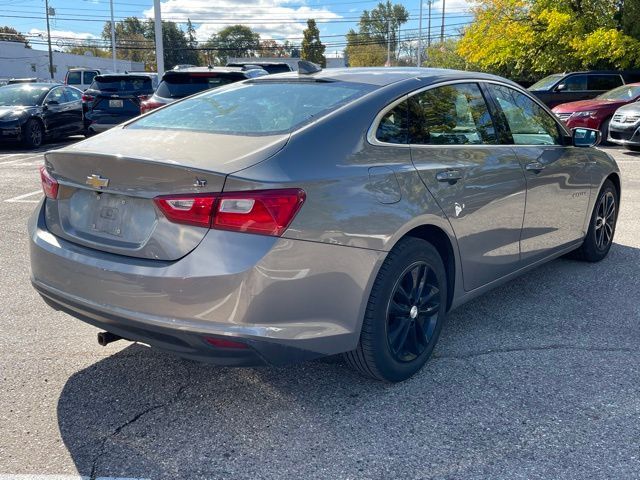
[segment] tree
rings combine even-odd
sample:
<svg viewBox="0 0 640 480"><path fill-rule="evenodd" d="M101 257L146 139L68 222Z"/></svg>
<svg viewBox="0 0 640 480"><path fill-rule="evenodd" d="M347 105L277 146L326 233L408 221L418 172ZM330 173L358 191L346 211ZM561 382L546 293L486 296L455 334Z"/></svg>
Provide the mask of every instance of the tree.
<svg viewBox="0 0 640 480"><path fill-rule="evenodd" d="M111 56L110 51L103 48L98 47L94 46L73 46L69 47L65 47L65 52L78 55L86 55L86 52L90 52L92 56L96 57L107 58Z"/></svg>
<svg viewBox="0 0 640 480"><path fill-rule="evenodd" d="M241 25L234 25L223 28L219 33L212 35L205 45L215 63L225 64L229 57L251 57L256 56L260 48L260 35L247 26Z"/></svg>
<svg viewBox="0 0 640 480"><path fill-rule="evenodd" d="M621 10L619 14L620 25L624 33L636 39L640 40L640 17L640 0L621 0Z"/></svg>
<svg viewBox="0 0 640 480"><path fill-rule="evenodd" d="M303 38L301 48L301 58L315 63L321 65L323 68L326 67L326 59L324 54L326 46L321 43L319 30L314 19L308 19L306 28L303 33Z"/></svg>
<svg viewBox="0 0 640 480"><path fill-rule="evenodd" d="M0 41L4 41L15 42L23 43L27 48L31 48L28 39L22 34L15 29L11 27L7 26L0 26Z"/></svg>
<svg viewBox="0 0 640 480"><path fill-rule="evenodd" d="M387 57L387 51L390 42L391 57L395 59L398 48L398 37L397 33L401 25L408 21L409 13L402 4L393 4L388 0L384 3L380 2L377 7L370 11L365 10L360 17L358 32L352 29L347 34L347 46L344 52L351 66L371 66L384 65ZM384 49L384 61L380 63L380 54Z"/></svg>
<svg viewBox="0 0 640 480"><path fill-rule="evenodd" d="M350 46L346 52L349 66L354 67L361 67L382 66L386 63L387 55L387 49L378 44L375 43L371 44L354 45Z"/></svg>
<svg viewBox="0 0 640 480"><path fill-rule="evenodd" d="M618 0L477 0L474 10L475 20L466 30L458 45L458 53L468 62L475 64L480 68L519 80L531 80L550 73L575 69L631 68L640 64L640 42L619 29L618 14Z"/></svg>
<svg viewBox="0 0 640 480"><path fill-rule="evenodd" d="M471 69L466 61L458 52L458 40L450 38L441 43L435 43L426 48L423 66L426 66L434 68L441 68L463 70Z"/></svg>

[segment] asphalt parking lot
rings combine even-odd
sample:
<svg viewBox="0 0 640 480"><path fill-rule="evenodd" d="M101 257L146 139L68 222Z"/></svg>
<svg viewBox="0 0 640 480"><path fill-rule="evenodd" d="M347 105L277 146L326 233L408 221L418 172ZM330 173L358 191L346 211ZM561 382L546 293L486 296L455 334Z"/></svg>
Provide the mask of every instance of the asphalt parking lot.
<svg viewBox="0 0 640 480"><path fill-rule="evenodd" d="M608 258L597 265L558 259L458 309L450 315L433 358L422 372L406 383L390 386L362 379L337 358L281 368L225 369L183 361L136 344L119 342L103 348L96 343L96 329L48 308L30 286L25 222L41 196L38 173L43 152L27 152L11 146L0 146L0 249L3 269L0 278L0 479L142 478L151 479L315 479L640 479L640 219L640 155L613 148L606 149L619 161L623 179L622 206L614 245Z"/></svg>

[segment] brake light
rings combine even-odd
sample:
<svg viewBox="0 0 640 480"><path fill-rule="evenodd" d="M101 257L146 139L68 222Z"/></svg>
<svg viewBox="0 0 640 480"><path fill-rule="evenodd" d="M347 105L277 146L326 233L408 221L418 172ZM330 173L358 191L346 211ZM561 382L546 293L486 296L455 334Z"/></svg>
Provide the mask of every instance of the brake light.
<svg viewBox="0 0 640 480"><path fill-rule="evenodd" d="M143 114L160 107L164 105L165 104L152 100L146 100L141 103L141 114Z"/></svg>
<svg viewBox="0 0 640 480"><path fill-rule="evenodd" d="M231 340L223 338L213 337L204 337L205 342L213 346L218 348L239 349L248 349L248 346L244 343Z"/></svg>
<svg viewBox="0 0 640 480"><path fill-rule="evenodd" d="M85 103L94 101L95 97L87 94L83 94L82 97L82 102Z"/></svg>
<svg viewBox="0 0 640 480"><path fill-rule="evenodd" d="M54 178L50 175L45 166L41 166L40 169L41 184L44 193L47 198L55 199L57 197L59 184Z"/></svg>
<svg viewBox="0 0 640 480"><path fill-rule="evenodd" d="M152 95L145 94L144 95L140 95L137 97L141 102L144 101L148 101L151 96Z"/></svg>
<svg viewBox="0 0 640 480"><path fill-rule="evenodd" d="M168 219L173 222L225 230L275 236L281 236L289 226L304 202L306 197L304 191L300 189L283 189L213 194L164 196L155 198L156 204Z"/></svg>

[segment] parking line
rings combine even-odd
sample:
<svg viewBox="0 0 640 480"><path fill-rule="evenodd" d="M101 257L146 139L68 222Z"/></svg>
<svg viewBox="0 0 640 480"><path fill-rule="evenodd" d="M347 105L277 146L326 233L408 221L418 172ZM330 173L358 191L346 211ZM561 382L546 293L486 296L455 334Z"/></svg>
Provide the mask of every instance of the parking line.
<svg viewBox="0 0 640 480"><path fill-rule="evenodd" d="M32 192L14 197L6 200L3 202L10 203L37 203L41 200L24 200L27 198L37 194L41 194L43 190L37 190ZM0 480L3 480L1 476L0 475Z"/></svg>
<svg viewBox="0 0 640 480"><path fill-rule="evenodd" d="M4 475L0 474L0 480L89 480L90 476L70 475L46 475L30 474L8 475ZM147 479L128 477L96 477L96 480L149 480Z"/></svg>
<svg viewBox="0 0 640 480"><path fill-rule="evenodd" d="M5 165L9 165L31 160L37 159L42 157L42 155L32 155L26 157L12 160L3 162L0 162L0 166Z"/></svg>

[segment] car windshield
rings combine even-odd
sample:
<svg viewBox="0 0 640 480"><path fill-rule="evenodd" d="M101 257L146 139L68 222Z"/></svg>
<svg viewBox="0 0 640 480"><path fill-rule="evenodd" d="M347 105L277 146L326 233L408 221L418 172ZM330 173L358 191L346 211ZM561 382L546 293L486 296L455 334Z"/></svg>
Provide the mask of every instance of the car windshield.
<svg viewBox="0 0 640 480"><path fill-rule="evenodd" d="M202 131L216 133L259 135L282 133L289 132L312 119L319 117L363 95L374 88L369 85L341 82L261 82L240 83L202 94L162 109L145 117L130 125L129 128L154 128Z"/></svg>
<svg viewBox="0 0 640 480"><path fill-rule="evenodd" d="M138 76L125 75L121 76L97 77L96 76L89 89L107 92L133 92L147 90L152 90L152 81L150 77L146 76Z"/></svg>
<svg viewBox="0 0 640 480"><path fill-rule="evenodd" d="M161 97L166 98L183 98L209 89L216 88L244 79L242 74L227 75L223 74L216 74L212 75L207 73L205 74L174 74L165 77L158 87L156 94Z"/></svg>
<svg viewBox="0 0 640 480"><path fill-rule="evenodd" d="M548 90L559 80L565 76L562 74L554 74L546 77L538 81L527 89L531 91L544 90Z"/></svg>
<svg viewBox="0 0 640 480"><path fill-rule="evenodd" d="M632 101L640 96L640 85L624 85L604 93L598 96L597 99L604 100L614 101L623 100L621 101L627 100Z"/></svg>
<svg viewBox="0 0 640 480"><path fill-rule="evenodd" d="M17 84L0 87L0 106L36 106L43 96L49 91L49 87L36 86L25 84Z"/></svg>

